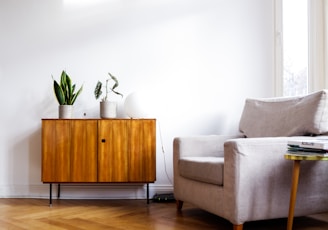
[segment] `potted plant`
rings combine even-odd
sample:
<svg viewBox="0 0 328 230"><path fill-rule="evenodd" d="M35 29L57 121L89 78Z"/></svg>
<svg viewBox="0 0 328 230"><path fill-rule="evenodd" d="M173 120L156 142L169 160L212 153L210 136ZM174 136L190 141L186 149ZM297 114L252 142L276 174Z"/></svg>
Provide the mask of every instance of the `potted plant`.
<svg viewBox="0 0 328 230"><path fill-rule="evenodd" d="M98 99L102 94L102 88L105 88L105 95L101 98L100 105L100 117L103 118L115 118L117 113L117 105L116 101L112 101L108 100L109 95L111 92L122 97L124 95L115 90L119 85L118 79L110 73L108 73L110 77L111 78L106 79L105 86L103 86L103 83L99 81L97 83L94 92L95 98ZM113 83L110 87L110 81L114 82Z"/></svg>
<svg viewBox="0 0 328 230"><path fill-rule="evenodd" d="M76 86L77 85L73 84L70 78L64 70L63 70L61 74L60 83L58 83L55 79L54 82L54 92L57 100L59 104L59 118L71 118L72 116L73 109L73 105L79 95L82 91L83 87L83 85L81 86L77 92L75 92Z"/></svg>

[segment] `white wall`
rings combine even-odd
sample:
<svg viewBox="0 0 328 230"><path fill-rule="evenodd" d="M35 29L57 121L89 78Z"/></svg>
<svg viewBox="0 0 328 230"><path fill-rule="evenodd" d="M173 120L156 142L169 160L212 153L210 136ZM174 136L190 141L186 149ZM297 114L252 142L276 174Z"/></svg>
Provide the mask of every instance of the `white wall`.
<svg viewBox="0 0 328 230"><path fill-rule="evenodd" d="M40 182L41 161L40 138L40 118L57 117L57 105L52 88L52 75L57 79L64 68L77 85L84 84L84 90L75 105L75 117L82 117L85 112L87 117L99 117L98 102L94 98L93 91L97 80L104 80L109 72L117 76L120 82L119 90L126 96L135 91L147 93L156 105L150 109L151 114L158 119L165 150L167 172L172 180L172 141L175 136L188 135L234 133L238 132L238 122L245 98L273 96L273 52L274 48L273 23L273 0L138 0L134 1L112 0L0 0L0 92L1 102L0 125L0 197L47 197L49 188ZM161 149L160 134L158 130L157 157L157 182L151 186L151 193L173 189L165 174L163 153ZM143 187L128 190L123 186L111 190L111 197L144 197ZM62 191L68 197L109 196L89 188L75 194ZM124 100L120 100L119 116L125 116L122 108Z"/></svg>

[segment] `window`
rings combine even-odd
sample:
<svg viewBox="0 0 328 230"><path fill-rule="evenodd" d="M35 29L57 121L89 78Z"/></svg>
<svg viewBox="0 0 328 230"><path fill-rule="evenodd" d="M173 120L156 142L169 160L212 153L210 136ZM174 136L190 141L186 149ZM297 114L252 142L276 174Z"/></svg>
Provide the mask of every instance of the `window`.
<svg viewBox="0 0 328 230"><path fill-rule="evenodd" d="M309 64L308 56L309 45L308 38L308 0L282 0L282 69L283 81L282 79L283 91L283 96L290 96L303 95L308 93L308 62Z"/></svg>

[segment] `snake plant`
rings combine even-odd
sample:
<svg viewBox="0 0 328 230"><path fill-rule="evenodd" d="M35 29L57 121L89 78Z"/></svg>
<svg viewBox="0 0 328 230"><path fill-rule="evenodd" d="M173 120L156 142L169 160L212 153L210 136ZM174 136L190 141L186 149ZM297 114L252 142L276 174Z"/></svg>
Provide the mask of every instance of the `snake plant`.
<svg viewBox="0 0 328 230"><path fill-rule="evenodd" d="M74 83L72 86L72 82L70 78L65 71L62 71L60 82L59 84L55 79L54 82L54 92L58 102L61 105L73 105L76 100L78 96L82 91L83 87L83 85L81 86L77 92L75 92L76 85Z"/></svg>
<svg viewBox="0 0 328 230"><path fill-rule="evenodd" d="M106 79L106 84L105 86L106 92L105 96L100 100L102 101L106 101L110 92L112 92L123 97L123 94L119 93L116 89L119 85L118 79L110 73L108 73L110 77L111 78ZM102 94L102 89L103 85L102 82L98 81L94 91L95 98L98 99ZM110 80L114 81L114 84L109 89L109 82Z"/></svg>

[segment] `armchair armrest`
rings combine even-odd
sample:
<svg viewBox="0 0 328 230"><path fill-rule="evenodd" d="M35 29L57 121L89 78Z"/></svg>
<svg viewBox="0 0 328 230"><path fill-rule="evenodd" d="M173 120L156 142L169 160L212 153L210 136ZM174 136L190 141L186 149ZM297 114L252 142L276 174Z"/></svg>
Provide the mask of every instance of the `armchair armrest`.
<svg viewBox="0 0 328 230"><path fill-rule="evenodd" d="M205 136L183 137L178 137L174 139L173 144L173 161L174 183L174 195L177 200L183 201L187 201L192 202L193 198L196 194L201 193L197 186L195 188L192 183L202 183L189 180L181 176L179 170L179 165L180 159L184 158L197 157L220 157L223 159L224 151L224 142L229 139L241 137L236 135L225 136L217 135L203 135ZM203 204L207 202L212 203L212 200L204 200L207 201L201 204ZM186 195L186 190L188 191Z"/></svg>
<svg viewBox="0 0 328 230"><path fill-rule="evenodd" d="M182 157L201 157L199 156L212 157L214 156L219 157L224 157L224 142L229 139L242 137L237 135L203 135L205 136L182 137L175 137L173 144L173 149L174 155L178 157L178 159Z"/></svg>
<svg viewBox="0 0 328 230"><path fill-rule="evenodd" d="M226 141L224 145L225 150L224 155L225 162L224 169L224 187L228 214L231 218L236 218L231 222L239 223L243 223L244 221L285 217L287 216L291 181L292 166L292 162L284 159L284 155L287 150L287 141L291 139L311 138L303 136L301 137L276 137L252 138L234 139ZM311 183L310 173L301 178L306 181L311 188ZM304 213L306 209L299 209L298 215Z"/></svg>

